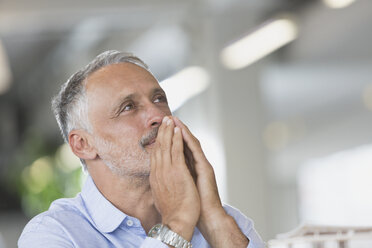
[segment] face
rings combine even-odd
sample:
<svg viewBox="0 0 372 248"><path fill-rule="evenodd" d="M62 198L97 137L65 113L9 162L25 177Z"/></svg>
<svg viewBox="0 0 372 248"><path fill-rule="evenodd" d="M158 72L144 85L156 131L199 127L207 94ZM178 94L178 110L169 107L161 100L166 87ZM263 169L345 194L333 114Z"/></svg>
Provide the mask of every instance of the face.
<svg viewBox="0 0 372 248"><path fill-rule="evenodd" d="M86 87L88 102L88 116L92 126L93 130L94 143L99 157L114 173L120 176L131 177L148 177L150 170L150 158L149 149L151 149L156 138L158 128L164 116L171 114L164 91L160 87L156 79L148 72L144 69L136 65L129 63L122 63L107 66L95 72L87 78Z"/></svg>

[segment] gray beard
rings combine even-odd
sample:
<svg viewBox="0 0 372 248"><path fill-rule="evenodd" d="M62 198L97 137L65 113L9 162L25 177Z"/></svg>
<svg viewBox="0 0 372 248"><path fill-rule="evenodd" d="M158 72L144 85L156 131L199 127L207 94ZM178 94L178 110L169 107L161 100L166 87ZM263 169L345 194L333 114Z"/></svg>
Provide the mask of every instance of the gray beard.
<svg viewBox="0 0 372 248"><path fill-rule="evenodd" d="M150 172L150 157L147 151L143 148L141 144L138 144L138 148L134 146L123 149L115 144L100 137L96 135L95 138L95 142L98 153L100 157L104 163L112 172L114 174L120 177L132 179L138 179L143 180L148 179Z"/></svg>

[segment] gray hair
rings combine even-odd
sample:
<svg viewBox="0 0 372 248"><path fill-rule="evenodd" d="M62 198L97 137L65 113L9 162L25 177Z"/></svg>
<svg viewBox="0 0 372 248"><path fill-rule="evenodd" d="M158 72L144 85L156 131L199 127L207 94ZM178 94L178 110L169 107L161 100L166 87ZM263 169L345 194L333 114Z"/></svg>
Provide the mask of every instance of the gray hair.
<svg viewBox="0 0 372 248"><path fill-rule="evenodd" d="M86 78L99 69L112 64L127 63L135 64L145 69L151 73L148 68L148 67L142 60L130 53L121 52L113 50L109 50L100 54L86 66L72 75L62 86L59 92L52 100L52 109L65 142L68 143L68 136L71 131L75 129L83 129L91 133L92 131L91 125L88 116L88 103L86 95L85 82L84 84ZM84 171L86 171L86 164L84 160L80 158Z"/></svg>

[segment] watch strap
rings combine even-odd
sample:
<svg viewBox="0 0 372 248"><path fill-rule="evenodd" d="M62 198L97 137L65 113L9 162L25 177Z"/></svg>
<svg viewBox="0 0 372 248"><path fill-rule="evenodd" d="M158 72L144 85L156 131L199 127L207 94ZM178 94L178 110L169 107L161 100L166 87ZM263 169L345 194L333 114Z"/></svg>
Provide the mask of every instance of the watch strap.
<svg viewBox="0 0 372 248"><path fill-rule="evenodd" d="M168 226L161 224L157 224L150 230L148 236L155 238L166 244L173 246L176 248L192 248L192 244L181 236L175 232L171 230Z"/></svg>

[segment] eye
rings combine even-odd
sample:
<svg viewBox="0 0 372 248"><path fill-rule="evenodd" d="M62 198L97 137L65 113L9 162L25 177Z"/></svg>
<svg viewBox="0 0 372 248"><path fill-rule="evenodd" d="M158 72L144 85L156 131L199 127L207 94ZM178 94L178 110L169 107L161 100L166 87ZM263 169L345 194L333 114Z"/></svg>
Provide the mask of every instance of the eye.
<svg viewBox="0 0 372 248"><path fill-rule="evenodd" d="M153 102L156 103L165 102L166 104L167 100L166 96L162 95L157 95L156 97L155 95Z"/></svg>
<svg viewBox="0 0 372 248"><path fill-rule="evenodd" d="M122 112L126 111L130 111L131 110L135 108L133 107L135 107L133 103L129 103L127 104L122 108Z"/></svg>

